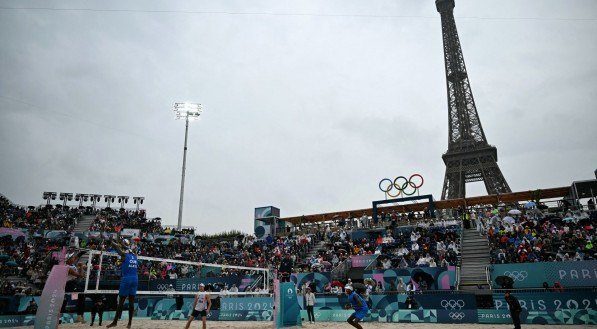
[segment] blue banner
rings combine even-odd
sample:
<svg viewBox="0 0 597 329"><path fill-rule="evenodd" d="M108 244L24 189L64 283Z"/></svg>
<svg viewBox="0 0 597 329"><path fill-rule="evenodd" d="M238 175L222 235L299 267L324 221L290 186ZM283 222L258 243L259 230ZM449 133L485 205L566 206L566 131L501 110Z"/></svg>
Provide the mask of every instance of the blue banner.
<svg viewBox="0 0 597 329"><path fill-rule="evenodd" d="M522 308L531 311L555 311L565 309L579 310L581 309L586 310L593 309L597 310L597 300L595 297L595 293L590 290L583 292L548 292L542 293L532 292L526 293L514 292L511 294L518 299ZM496 310L507 310L508 308L503 294L493 294L494 304Z"/></svg>
<svg viewBox="0 0 597 329"><path fill-rule="evenodd" d="M278 300L279 304L277 309L276 322L276 328L300 326L301 322L299 306L297 300L296 290L294 284L289 282L279 283L279 289L277 289L279 294Z"/></svg>
<svg viewBox="0 0 597 329"><path fill-rule="evenodd" d="M411 296L416 302L417 306L424 309L433 309L453 311L470 310L476 310L476 298L474 294L444 294L440 295L434 294L416 294Z"/></svg>
<svg viewBox="0 0 597 329"><path fill-rule="evenodd" d="M414 296L415 302L419 303L416 308L408 309L404 302L409 295L371 295L373 307L363 321L370 322L443 323L471 323L512 324L509 313L502 295L495 294L495 307L491 309L470 309L470 295L465 294L419 295ZM532 324L565 324L576 325L597 324L597 306L593 291L576 293L513 293L520 301L523 309L521 316L523 323ZM273 317L273 299L269 297L220 297L220 308L211 310L207 317L211 321L271 321ZM175 298L149 296L139 296L135 303L135 317L141 319L170 320L186 320L191 312L193 297L184 298L183 307L177 311ZM348 301L345 294L337 295L317 296L314 310L316 321L345 321L353 311L344 309ZM0 317L0 327L31 326L35 323L35 315L14 314ZM14 299L11 304L22 305L32 299L28 296L5 296L4 299ZM63 323L73 323L76 317L75 313L64 313L61 319ZM112 321L115 311L105 311L104 322ZM297 309L291 312L306 317L306 312ZM90 312L85 312L85 319L90 321ZM123 320L127 318L128 312L123 312ZM439 308L426 308L435 305Z"/></svg>
<svg viewBox="0 0 597 329"><path fill-rule="evenodd" d="M523 310L520 317L523 324L564 324L568 325L593 324L597 324L597 311L591 309L587 310L573 310L563 309L556 311L529 311ZM478 323L483 324L512 324L512 320L509 311L505 310L496 310L478 309Z"/></svg>
<svg viewBox="0 0 597 329"><path fill-rule="evenodd" d="M220 299L220 311L250 311L273 310L273 298L269 297L228 297Z"/></svg>
<svg viewBox="0 0 597 329"><path fill-rule="evenodd" d="M238 287L239 291L243 291L255 281L255 278L248 276L228 276L224 277L189 278L167 279L149 280L149 290L154 291L168 291L171 284L176 291L198 291L198 287L200 283L207 285L212 285L217 292L225 286L229 288L234 284Z"/></svg>
<svg viewBox="0 0 597 329"><path fill-rule="evenodd" d="M497 288L501 287L495 280L500 276L507 276L513 279L513 288L541 288L545 281L551 288L557 281L564 287L590 287L597 286L597 260L585 261L549 262L506 264L497 264L492 266L491 275L492 285Z"/></svg>
<svg viewBox="0 0 597 329"><path fill-rule="evenodd" d="M312 286L310 285L315 284L315 289L314 293L324 293L324 287L331 282L331 276L329 272L309 272L307 273L295 273L291 274L291 280L299 291L302 291L303 286L306 285Z"/></svg>

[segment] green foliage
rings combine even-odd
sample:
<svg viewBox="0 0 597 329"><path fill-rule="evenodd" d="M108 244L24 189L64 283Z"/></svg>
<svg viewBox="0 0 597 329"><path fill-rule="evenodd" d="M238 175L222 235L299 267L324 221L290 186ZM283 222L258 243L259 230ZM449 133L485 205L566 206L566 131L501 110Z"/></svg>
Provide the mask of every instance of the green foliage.
<svg viewBox="0 0 597 329"><path fill-rule="evenodd" d="M246 234L240 231L236 230L230 230L232 231L228 231L212 234L206 234L206 233L196 235L202 240L222 240L224 241L229 240L233 240L238 237L246 235Z"/></svg>

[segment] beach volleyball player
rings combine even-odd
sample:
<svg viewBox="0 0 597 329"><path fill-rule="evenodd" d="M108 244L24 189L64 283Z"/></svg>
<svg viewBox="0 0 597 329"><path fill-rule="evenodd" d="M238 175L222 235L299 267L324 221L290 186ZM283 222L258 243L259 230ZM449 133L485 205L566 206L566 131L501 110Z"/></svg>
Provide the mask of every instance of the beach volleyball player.
<svg viewBox="0 0 597 329"><path fill-rule="evenodd" d="M195 297L192 314L189 317L186 324L185 329L189 329L190 325L195 318L196 317L201 316L202 324L202 328L206 329L206 324L207 316L210 312L212 301L211 303L210 295L205 294L205 286L202 282L199 285L199 292Z"/></svg>
<svg viewBox="0 0 597 329"><path fill-rule="evenodd" d="M344 288L346 293L348 296L349 301L355 312L353 312L347 320L349 324L358 329L363 329L359 323L367 314L369 310L366 302L364 298L354 291L352 285L346 285Z"/></svg>
<svg viewBox="0 0 597 329"><path fill-rule="evenodd" d="M115 327L122 313L123 306L126 299L128 296L128 302L129 316L127 328L131 328L134 311L134 305L138 284L138 262L137 257L134 252L134 245L131 245L127 239L123 239L123 246L112 240L111 243L121 257L122 261L121 268L121 278L119 292L119 301L116 314L112 323L107 326L108 328Z"/></svg>

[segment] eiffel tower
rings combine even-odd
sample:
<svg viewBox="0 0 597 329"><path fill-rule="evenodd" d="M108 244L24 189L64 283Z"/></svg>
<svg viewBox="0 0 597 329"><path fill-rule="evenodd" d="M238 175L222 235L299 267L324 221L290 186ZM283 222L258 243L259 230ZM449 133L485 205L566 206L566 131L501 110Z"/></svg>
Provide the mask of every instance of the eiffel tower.
<svg viewBox="0 0 597 329"><path fill-rule="evenodd" d="M455 5L454 0L436 0L436 7L441 17L446 77L449 120L449 138L448 151L442 156L446 169L441 199L465 198L466 194L465 184L470 182L483 181L489 194L507 193L511 191L497 163L497 147L488 144L486 137L482 128L470 86L454 18L453 11Z"/></svg>

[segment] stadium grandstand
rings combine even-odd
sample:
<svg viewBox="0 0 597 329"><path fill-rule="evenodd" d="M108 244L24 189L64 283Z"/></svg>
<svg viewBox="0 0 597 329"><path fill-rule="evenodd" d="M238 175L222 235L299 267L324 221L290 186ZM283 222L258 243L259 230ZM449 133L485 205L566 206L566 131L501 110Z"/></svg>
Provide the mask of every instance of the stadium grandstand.
<svg viewBox="0 0 597 329"><path fill-rule="evenodd" d="M317 296L316 309L321 320L333 321L335 311L341 312L347 301L342 292L345 285L360 285L371 309L370 321L409 322L417 317L414 310L438 309L435 321L493 323L493 315L507 311L501 289L514 289L528 310L545 312L532 318L527 314L530 323L554 322L560 309L595 310L593 295L597 280L596 260L593 245L597 215L593 198L584 198L584 204L570 197L569 189L548 189L547 198L541 200L539 191L520 192L518 196L505 195L488 203L475 202L474 198L450 201L455 208L420 203L394 204L380 210L376 217L370 209L298 217L278 218L279 210L272 212L278 216L255 216L255 235L232 231L210 236L197 234L192 227L177 228L161 224L161 218L147 218L144 209L119 209L45 204L38 206L20 206L0 195L0 289L2 293L0 315L18 317L22 324L31 324L39 303L39 297L53 265L61 263L72 254L80 253L79 267L91 266L86 275L67 287L67 298L61 310L64 321L77 322L74 313L79 309L87 319L98 298L105 298L106 312L115 312L116 294L101 295L94 292L117 289L120 272L117 259L94 254L100 252L111 253L110 238L129 238L137 247L139 256L148 257L139 266L139 289L149 294L140 298L137 314L148 318L171 319L186 318L196 283L206 283L209 291L216 294L213 319L226 319L226 312L237 312L245 320L266 320L271 318L273 277L292 282L301 297L309 287ZM252 307L264 301L263 309L271 312L256 316L246 313L244 307ZM457 304L459 319L450 319L450 306L452 301ZM595 315L585 315L573 323L592 323ZM250 296L234 296L238 292L255 293ZM266 277L257 267L273 274ZM304 309L304 302L299 298L300 309ZM531 305L531 299L544 302ZM398 310L413 310L407 314Z"/></svg>

